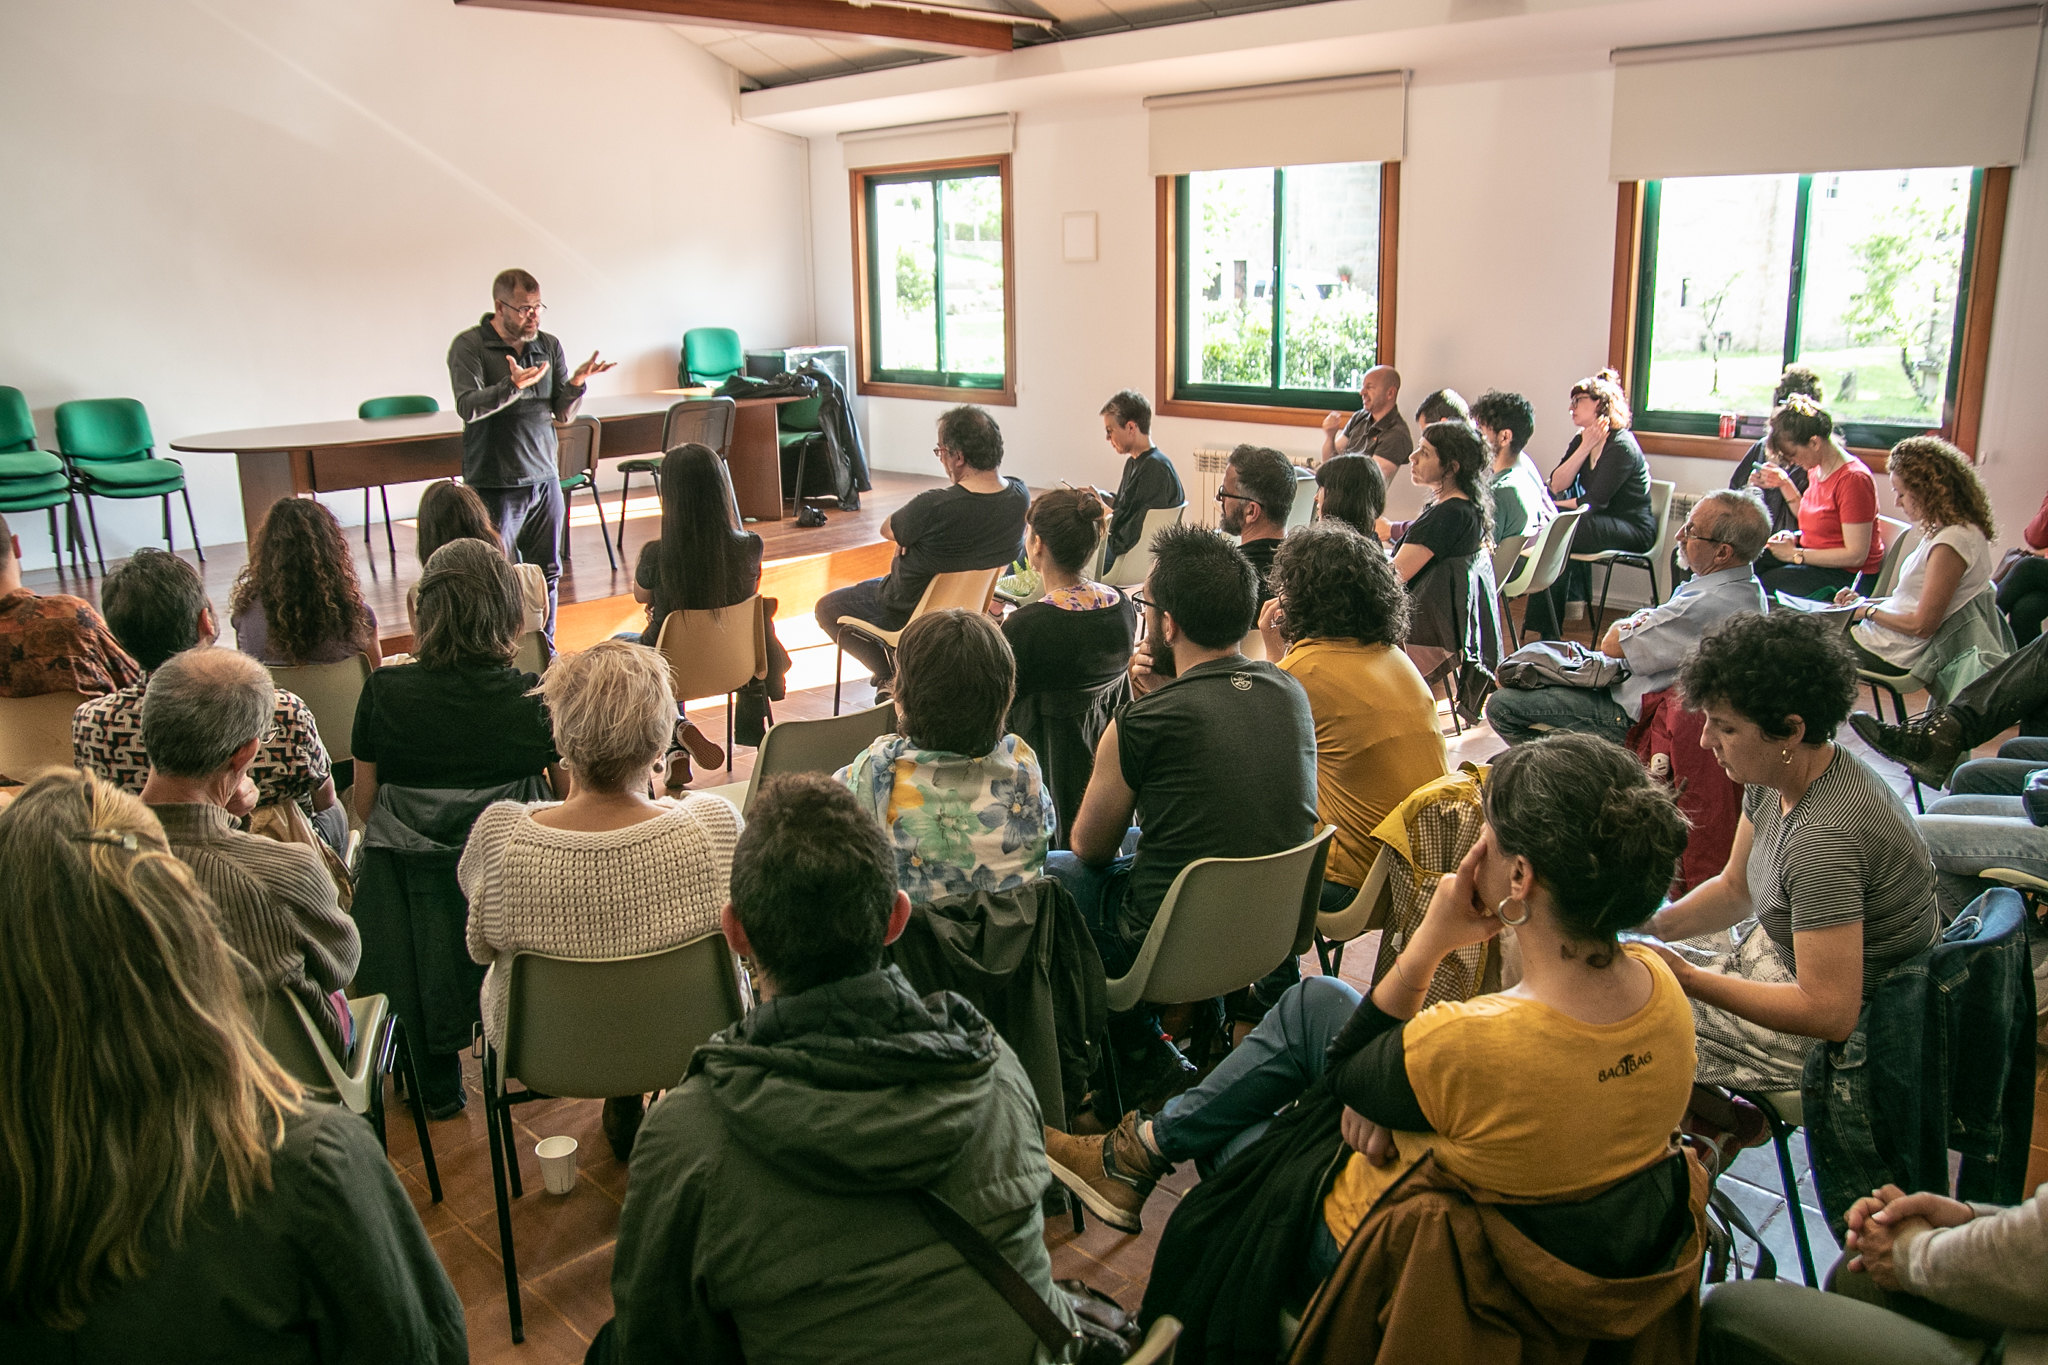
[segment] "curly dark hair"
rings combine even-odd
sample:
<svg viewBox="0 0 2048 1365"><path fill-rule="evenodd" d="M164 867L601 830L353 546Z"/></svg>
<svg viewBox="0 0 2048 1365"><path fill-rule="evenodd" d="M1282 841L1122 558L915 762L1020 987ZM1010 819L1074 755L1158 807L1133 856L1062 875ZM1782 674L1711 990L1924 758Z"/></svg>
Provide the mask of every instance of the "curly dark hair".
<svg viewBox="0 0 2048 1365"><path fill-rule="evenodd" d="M1294 531L1281 541L1269 574L1268 586L1282 602L1280 629L1289 644L1304 639L1345 639L1368 645L1402 646L1408 636L1409 593L1382 549L1344 522L1328 519Z"/></svg>
<svg viewBox="0 0 2048 1365"><path fill-rule="evenodd" d="M1668 787L1651 780L1636 756L1608 740L1584 734L1559 733L1513 747L1495 759L1482 789L1486 818L1502 855L1526 857L1553 902L1561 928L1573 939L1599 946L1586 958L1590 966L1604 967L1615 958L1617 933L1641 923L1659 908L1688 840L1688 825Z"/></svg>
<svg viewBox="0 0 2048 1365"><path fill-rule="evenodd" d="M1377 541L1376 522L1385 512L1386 482L1377 460L1366 455L1337 455L1322 463L1316 471L1316 480L1323 493L1322 517L1344 523Z"/></svg>
<svg viewBox="0 0 2048 1365"><path fill-rule="evenodd" d="M1969 524L1983 531L1987 539L1996 539L1995 523L1989 499L1967 456L1957 447L1936 436L1917 436L1900 441L1889 453L1888 472L1913 496L1923 520L1933 528Z"/></svg>
<svg viewBox="0 0 2048 1365"><path fill-rule="evenodd" d="M1482 514L1484 537L1490 541L1493 531L1492 499L1487 482L1491 460L1483 442L1469 423L1460 420L1431 423L1423 432L1422 439L1434 452L1444 472L1444 482L1469 498Z"/></svg>
<svg viewBox="0 0 2048 1365"><path fill-rule="evenodd" d="M250 542L248 562L233 584L230 599L231 616L258 605L266 618L272 648L291 665L301 663L326 644L340 640L369 651L375 629L360 590L347 539L332 513L315 499L289 497L272 505Z"/></svg>
<svg viewBox="0 0 2048 1365"><path fill-rule="evenodd" d="M1508 435L1511 452L1521 454L1534 432L1534 408L1526 397L1516 392L1489 390L1471 405L1471 418L1475 423Z"/></svg>
<svg viewBox="0 0 2048 1365"><path fill-rule="evenodd" d="M1817 405L1823 401L1823 384L1818 374L1811 366L1795 363L1785 367L1774 391L1773 407L1781 406L1792 394L1801 394L1810 397Z"/></svg>
<svg viewBox="0 0 2048 1365"><path fill-rule="evenodd" d="M1756 725L1771 739L1789 739L1796 719L1804 723L1803 742L1812 746L1830 742L1855 703L1856 663L1842 632L1817 616L1791 609L1767 614L1746 613L1730 618L1709 631L1686 658L1679 679L1688 708L1722 704Z"/></svg>
<svg viewBox="0 0 2048 1365"><path fill-rule="evenodd" d="M971 468L984 472L999 468L1003 458L1003 439L999 426L986 409L972 405L962 405L945 411L938 420L937 437L940 444L957 452Z"/></svg>

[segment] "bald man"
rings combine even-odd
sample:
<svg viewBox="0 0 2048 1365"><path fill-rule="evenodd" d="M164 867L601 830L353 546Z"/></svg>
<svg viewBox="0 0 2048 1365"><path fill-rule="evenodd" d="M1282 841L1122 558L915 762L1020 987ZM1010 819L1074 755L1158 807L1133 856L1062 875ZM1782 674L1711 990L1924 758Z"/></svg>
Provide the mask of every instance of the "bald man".
<svg viewBox="0 0 2048 1365"><path fill-rule="evenodd" d="M1322 423L1324 433L1322 457L1325 461L1341 454L1370 454L1378 461L1383 475L1390 481L1397 470L1407 463L1414 446L1412 435L1397 406L1401 379L1395 368L1382 365L1369 368L1361 382L1362 409L1357 413L1329 412Z"/></svg>

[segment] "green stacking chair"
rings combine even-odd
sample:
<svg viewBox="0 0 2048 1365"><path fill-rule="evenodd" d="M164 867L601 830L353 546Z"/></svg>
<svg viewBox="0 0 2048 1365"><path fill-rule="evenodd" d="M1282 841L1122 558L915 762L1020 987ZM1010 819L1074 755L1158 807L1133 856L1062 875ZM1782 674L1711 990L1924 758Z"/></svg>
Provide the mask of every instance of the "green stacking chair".
<svg viewBox="0 0 2048 1365"><path fill-rule="evenodd" d="M33 419L21 390L0 385L0 514L45 510L48 516L53 555L61 561L64 553L59 541L56 507L66 508L66 526L74 562L81 558L79 526L71 480L61 459L37 448Z"/></svg>
<svg viewBox="0 0 2048 1365"><path fill-rule="evenodd" d="M684 335L679 380L683 386L702 384L715 387L742 371L745 362L738 332L726 327L689 328Z"/></svg>
<svg viewBox="0 0 2048 1365"><path fill-rule="evenodd" d="M801 505L804 492L802 485L806 472L807 456L814 442L822 443L822 395L782 404L777 407L779 453L782 457L783 484L797 505Z"/></svg>
<svg viewBox="0 0 2048 1365"><path fill-rule="evenodd" d="M402 416L438 413L440 409L437 399L427 395L400 395L367 399L358 406L359 420L380 420ZM393 535L386 487L380 484L374 488L382 503L388 550L395 563L395 539ZM364 533L366 547L371 545L372 513L370 500L372 489L368 485L364 489L365 510Z"/></svg>
<svg viewBox="0 0 2048 1365"><path fill-rule="evenodd" d="M153 457L154 439L143 404L130 398L73 400L56 406L55 419L59 450L70 470L76 490L84 495L96 562L105 573L103 547L96 521L94 497L122 500L161 498L166 545L175 553L170 494L182 496L199 561L205 563L182 465L174 459Z"/></svg>

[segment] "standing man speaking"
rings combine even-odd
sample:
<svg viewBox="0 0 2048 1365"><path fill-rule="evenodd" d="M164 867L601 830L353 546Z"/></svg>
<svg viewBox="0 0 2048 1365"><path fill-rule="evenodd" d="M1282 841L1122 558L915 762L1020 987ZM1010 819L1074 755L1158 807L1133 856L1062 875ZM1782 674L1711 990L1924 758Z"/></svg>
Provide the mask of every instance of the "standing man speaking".
<svg viewBox="0 0 2048 1365"><path fill-rule="evenodd" d="M507 556L542 567L550 596L545 631L553 641L565 506L558 480L555 421L567 421L583 396L588 378L614 367L594 353L563 381L567 361L558 338L539 330L543 305L537 280L523 269L501 271L492 284L494 311L454 338L447 356L456 410L463 420L463 479L485 502Z"/></svg>

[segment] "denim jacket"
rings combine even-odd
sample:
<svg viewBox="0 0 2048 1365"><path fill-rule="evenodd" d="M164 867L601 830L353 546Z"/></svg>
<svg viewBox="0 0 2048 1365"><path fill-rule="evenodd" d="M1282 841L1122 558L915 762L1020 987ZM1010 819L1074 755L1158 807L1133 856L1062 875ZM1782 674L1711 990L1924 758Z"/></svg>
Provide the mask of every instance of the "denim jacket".
<svg viewBox="0 0 2048 1365"><path fill-rule="evenodd" d="M1948 1150L1963 1155L1957 1196L1966 1201L2010 1205L2021 1201L2033 1119L2034 994L2020 897L2008 889L1994 889L1979 897L1934 946L1899 965L1876 987L1848 1040L1811 1049L1804 1074L1804 1105L1820 1199L1834 1234L1841 1239L1848 1207L1871 1190L1891 1182L1908 1191L1948 1192Z"/></svg>

